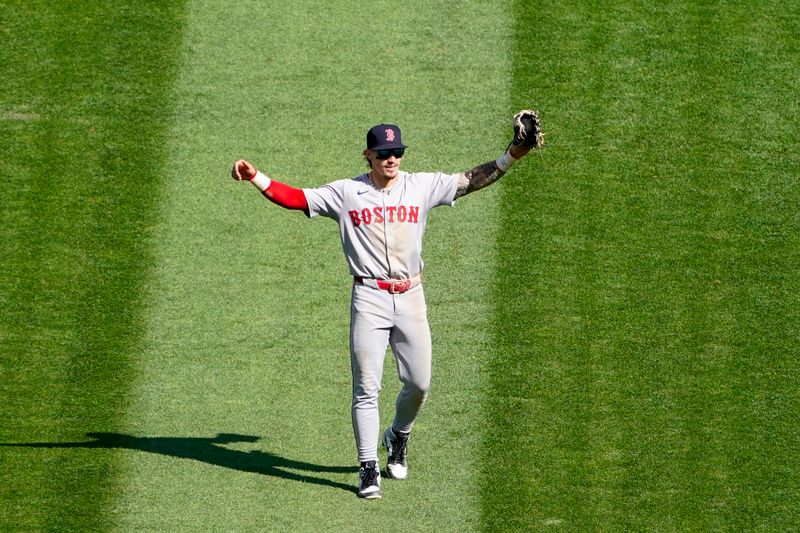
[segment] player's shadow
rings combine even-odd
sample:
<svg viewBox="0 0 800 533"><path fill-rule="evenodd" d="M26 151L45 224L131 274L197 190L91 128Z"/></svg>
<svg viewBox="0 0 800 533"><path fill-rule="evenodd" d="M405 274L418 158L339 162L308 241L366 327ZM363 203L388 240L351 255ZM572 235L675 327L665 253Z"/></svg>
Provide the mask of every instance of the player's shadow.
<svg viewBox="0 0 800 533"><path fill-rule="evenodd" d="M241 451L227 448L222 445L236 443L252 443L258 441L260 437L245 435L220 433L215 438L191 437L140 437L116 433L87 433L88 441L80 442L49 443L45 442L23 443L0 443L0 446L40 448L87 448L126 449L154 453L166 456L193 460L238 471L262 474L268 476L325 486L354 492L356 487L310 474L341 473L352 473L356 471L356 467L336 466L327 466L288 459L268 452L258 451Z"/></svg>

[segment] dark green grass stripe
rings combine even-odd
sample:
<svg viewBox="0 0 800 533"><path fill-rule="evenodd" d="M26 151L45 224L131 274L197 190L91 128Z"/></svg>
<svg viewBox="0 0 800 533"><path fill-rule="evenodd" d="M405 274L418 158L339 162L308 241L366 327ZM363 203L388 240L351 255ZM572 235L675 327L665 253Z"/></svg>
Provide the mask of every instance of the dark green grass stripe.
<svg viewBox="0 0 800 533"><path fill-rule="evenodd" d="M792 87L798 73L796 7L789 3L738 7L674 2L644 10L639 3L530 5L518 1L514 109L532 104L541 107L551 143L542 160L514 168L527 176L504 182L504 215L499 260L496 329L498 351L492 367L486 410L492 415L486 441L482 521L487 530L538 530L558 524L573 530L790 530L798 525L797 462L797 383L798 247L797 124Z"/></svg>
<svg viewBox="0 0 800 533"><path fill-rule="evenodd" d="M0 321L2 442L53 442L83 439L88 431L114 431L125 414L143 322L143 288L153 261L149 247L158 223L159 175L165 156L163 148L170 117L170 96L184 21L183 3L137 3L135 7L109 2L19 2L4 7L0 16L3 83L0 89L0 189L3 242L0 296L3 312ZM111 455L90 456L92 451L54 456L33 448L17 447L0 449L0 530L107 530L115 489L115 462Z"/></svg>
<svg viewBox="0 0 800 533"><path fill-rule="evenodd" d="M688 129L698 137L697 158L712 172L699 178L714 209L703 244L713 269L713 290L708 291L705 305L713 321L708 329L694 331L703 349L698 378L705 386L706 400L698 438L708 456L686 470L693 480L716 479L716 484L707 483L699 503L715 507L707 524L713 528L722 525L733 530L757 529L788 532L800 528L800 475L795 467L800 461L800 435L795 426L800 414L800 399L796 391L800 374L798 325L800 316L800 273L796 266L800 258L800 219L797 215L800 193L797 177L800 172L800 127L795 119L798 110L795 81L800 73L800 50L796 37L800 28L800 9L793 3L762 5L755 13L746 6L705 11L703 28L718 28L708 36L701 57L708 75L697 84L697 90L708 95L705 106L693 105L698 114L710 114L710 127Z"/></svg>

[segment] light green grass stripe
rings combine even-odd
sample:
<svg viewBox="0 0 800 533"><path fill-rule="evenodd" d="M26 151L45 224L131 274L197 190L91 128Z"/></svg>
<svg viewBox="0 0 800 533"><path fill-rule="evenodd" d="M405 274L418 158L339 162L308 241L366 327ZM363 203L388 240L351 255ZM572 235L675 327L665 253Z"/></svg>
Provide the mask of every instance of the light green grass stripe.
<svg viewBox="0 0 800 533"><path fill-rule="evenodd" d="M163 136L169 113L169 91L174 71L170 53L180 41L181 4L145 9L117 5L35 1L4 3L0 10L0 68L3 80L0 95L0 308L0 442L17 444L0 448L0 531L93 531L107 529L117 487L117 454L61 445L87 441L87 432L115 430L126 409L132 368L142 330L141 293L151 265L150 240L162 158Z"/></svg>
<svg viewBox="0 0 800 533"><path fill-rule="evenodd" d="M426 241L427 292L434 337L434 384L429 403L416 428L411 454L412 474L407 483L385 481L383 501L368 503L355 498L355 451L349 415L350 377L347 341L350 283L334 223L284 211L265 202L248 184L236 184L227 177L232 160L243 155L277 178L301 187L359 174L365 166L361 156L366 128L382 120L399 123L409 146L405 169L462 171L497 156L507 141L508 15L503 2L426 3L354 2L197 2L190 3L176 118L168 148L170 153L154 280L148 288L149 326L126 434L137 438L117 438L135 450L127 454L127 480L119 509L121 530L349 531L377 527L411 531L467 531L476 529L480 507L472 451L480 445L480 378L488 351L492 260L498 191L488 190L431 214ZM398 386L392 357L387 357L381 409L386 424Z"/></svg>

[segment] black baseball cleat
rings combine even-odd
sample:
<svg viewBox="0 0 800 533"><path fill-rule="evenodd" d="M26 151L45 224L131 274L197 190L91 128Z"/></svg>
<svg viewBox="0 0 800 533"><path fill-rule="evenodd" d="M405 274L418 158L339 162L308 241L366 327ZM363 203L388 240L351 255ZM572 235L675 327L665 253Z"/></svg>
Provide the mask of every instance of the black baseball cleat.
<svg viewBox="0 0 800 533"><path fill-rule="evenodd" d="M378 465L376 461L361 462L360 473L360 480L358 492L358 497L368 499L380 499L382 495L380 488L380 473Z"/></svg>
<svg viewBox="0 0 800 533"><path fill-rule="evenodd" d="M391 426L383 433L382 443L388 452L387 471L388 476L393 479L406 479L408 470L407 465L407 444L409 435L398 434L394 432Z"/></svg>

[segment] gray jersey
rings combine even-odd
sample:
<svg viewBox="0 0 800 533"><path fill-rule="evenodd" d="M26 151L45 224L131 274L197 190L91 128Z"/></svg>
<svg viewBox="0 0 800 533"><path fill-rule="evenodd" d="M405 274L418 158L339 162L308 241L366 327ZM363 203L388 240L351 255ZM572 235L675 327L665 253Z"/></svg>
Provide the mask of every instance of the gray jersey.
<svg viewBox="0 0 800 533"><path fill-rule="evenodd" d="M408 173L400 171L396 182L389 190L378 190L372 186L367 173L352 179L339 180L318 188L303 189L308 205L309 217L320 215L337 220L344 252L352 275L361 277L378 279L409 278L423 270L422 251L422 241L428 211L434 207L454 204L459 174L450 175L439 173Z"/></svg>

